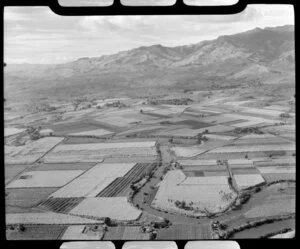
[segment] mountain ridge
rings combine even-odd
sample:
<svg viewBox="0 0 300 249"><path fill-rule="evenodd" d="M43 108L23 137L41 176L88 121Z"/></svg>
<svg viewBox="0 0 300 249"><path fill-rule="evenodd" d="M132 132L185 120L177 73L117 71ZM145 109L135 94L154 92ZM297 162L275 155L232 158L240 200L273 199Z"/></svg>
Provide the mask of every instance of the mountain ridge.
<svg viewBox="0 0 300 249"><path fill-rule="evenodd" d="M45 94L49 96L60 89L80 94L82 89L86 91L114 91L125 92L145 88L158 87L171 89L183 89L187 88L198 89L208 89L213 85L217 87L235 87L258 83L269 84L295 84L295 50L293 25L278 26L264 29L258 28L232 35L221 36L213 40L182 46L168 47L157 44L150 46L143 46L109 55L103 55L99 57L84 57L68 63L48 65L6 65L4 72L6 89L14 89L19 92L20 85L27 85L27 91L36 94Z"/></svg>

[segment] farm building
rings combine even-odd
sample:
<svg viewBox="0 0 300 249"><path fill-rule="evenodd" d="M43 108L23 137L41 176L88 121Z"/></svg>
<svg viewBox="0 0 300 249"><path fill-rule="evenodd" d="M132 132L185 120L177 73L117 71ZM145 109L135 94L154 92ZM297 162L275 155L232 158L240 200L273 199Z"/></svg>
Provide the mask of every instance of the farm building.
<svg viewBox="0 0 300 249"><path fill-rule="evenodd" d="M39 131L39 134L43 137L47 136L51 136L54 135L54 131L51 129L43 129Z"/></svg>

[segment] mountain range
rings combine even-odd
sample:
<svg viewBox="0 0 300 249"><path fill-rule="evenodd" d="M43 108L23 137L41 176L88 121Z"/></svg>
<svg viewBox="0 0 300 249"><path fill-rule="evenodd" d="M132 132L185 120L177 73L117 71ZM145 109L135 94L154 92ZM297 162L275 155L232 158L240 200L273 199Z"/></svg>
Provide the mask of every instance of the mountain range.
<svg viewBox="0 0 300 249"><path fill-rule="evenodd" d="M120 52L115 54L89 58L81 58L75 61L63 64L49 65L19 64L8 64L4 69L5 87L9 95L12 89L18 92L21 88L23 93L32 93L50 96L66 91L72 95L95 92L137 91L139 89L147 89L151 91L158 88L175 90L180 89L205 89L235 87L250 84L295 84L295 59L294 28L293 24L284 26L268 28L258 28L238 34L221 36L213 40L200 42L196 44L173 47L167 47L160 45L144 46L134 49Z"/></svg>

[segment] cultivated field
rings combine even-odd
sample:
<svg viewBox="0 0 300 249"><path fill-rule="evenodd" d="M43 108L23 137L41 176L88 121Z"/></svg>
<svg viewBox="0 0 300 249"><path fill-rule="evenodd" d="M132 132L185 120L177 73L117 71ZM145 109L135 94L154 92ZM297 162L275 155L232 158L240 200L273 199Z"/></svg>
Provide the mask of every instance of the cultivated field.
<svg viewBox="0 0 300 249"><path fill-rule="evenodd" d="M46 212L44 213L17 213L13 214L9 213L6 214L6 223L7 225L12 224L57 224L66 225L71 224L69 225L76 224L90 224L99 223L99 221L91 219L83 218L71 215L55 213L51 212Z"/></svg>
<svg viewBox="0 0 300 249"><path fill-rule="evenodd" d="M234 179L237 185L240 190L244 189L260 184L264 182L264 180L260 174L244 174L246 175L236 174L238 175L234 175Z"/></svg>
<svg viewBox="0 0 300 249"><path fill-rule="evenodd" d="M60 187L66 184L83 173L85 171L79 170L63 170L57 171L54 170L50 171L33 171L24 173L17 179L13 181L6 186L6 188L20 188L51 187Z"/></svg>
<svg viewBox="0 0 300 249"><path fill-rule="evenodd" d="M43 200L47 198L54 192L58 190L58 188L17 188L15 189L6 189L5 194L6 192L5 204L6 212L9 213L20 213L35 212L31 209L33 208L39 203Z"/></svg>
<svg viewBox="0 0 300 249"><path fill-rule="evenodd" d="M294 196L293 196L286 198L282 198L274 200L269 200L260 205L258 205L245 213L244 216L247 218L251 218L266 217L284 215L292 213L295 213L295 200Z"/></svg>
<svg viewBox="0 0 300 249"><path fill-rule="evenodd" d="M23 129L10 127L11 128L4 128L4 136L6 137L18 134L26 130L27 129Z"/></svg>
<svg viewBox="0 0 300 249"><path fill-rule="evenodd" d="M260 145L244 145L234 146L236 145L220 147L210 151L207 153L232 153L247 152L251 152L270 151L294 151L295 149L295 144L279 144L271 145L265 144L267 145L262 145L258 144Z"/></svg>
<svg viewBox="0 0 300 249"><path fill-rule="evenodd" d="M57 163L80 162L101 162L104 158L115 157L154 156L156 155L155 141L150 141L148 142L137 142L105 143L78 144L64 144L58 146L44 157L44 162L49 163Z"/></svg>
<svg viewBox="0 0 300 249"><path fill-rule="evenodd" d="M198 216L206 215L205 210L212 212L219 212L227 208L229 204L233 201L236 195L229 187L227 177L221 176L199 177L186 177L180 170L174 170L168 172L164 179L159 185L159 189L151 206L168 211L173 211ZM188 205L192 202L192 209L180 209L175 204L176 201L185 201Z"/></svg>
<svg viewBox="0 0 300 249"><path fill-rule="evenodd" d="M87 198L69 212L72 214L84 216L89 217L100 218L109 217L114 220L118 220L125 221L134 220L138 219L142 212L129 204L126 197L114 197L110 198L100 197L95 198Z"/></svg>
<svg viewBox="0 0 300 249"><path fill-rule="evenodd" d="M87 197L95 197L111 183L118 177L122 177L131 169L135 166L135 163L113 164L108 164L100 163L95 166L77 178L54 193L51 197L60 198Z"/></svg>
<svg viewBox="0 0 300 249"><path fill-rule="evenodd" d="M63 140L63 138L57 137L46 137L29 143L23 146L5 146L5 164L32 164L55 146Z"/></svg>
<svg viewBox="0 0 300 249"><path fill-rule="evenodd" d="M96 225L98 226L91 225L85 226L87 225L74 225L68 227L61 237L62 240L101 240L103 237L105 232L103 228L103 227Z"/></svg>
<svg viewBox="0 0 300 249"><path fill-rule="evenodd" d="M38 224L40 225L26 225L25 227L25 231L21 231L21 232L15 229L13 230L7 230L6 232L6 236L7 240L59 240L61 236L64 232L67 226L63 225L42 225Z"/></svg>
<svg viewBox="0 0 300 249"><path fill-rule="evenodd" d="M115 134L113 132L103 129L98 129L94 130L86 131L73 133L67 134L70 136L92 136L94 137L103 136Z"/></svg>
<svg viewBox="0 0 300 249"><path fill-rule="evenodd" d="M7 184L9 182L16 176L28 167L28 165L6 165L8 166L4 167L5 177L5 184Z"/></svg>

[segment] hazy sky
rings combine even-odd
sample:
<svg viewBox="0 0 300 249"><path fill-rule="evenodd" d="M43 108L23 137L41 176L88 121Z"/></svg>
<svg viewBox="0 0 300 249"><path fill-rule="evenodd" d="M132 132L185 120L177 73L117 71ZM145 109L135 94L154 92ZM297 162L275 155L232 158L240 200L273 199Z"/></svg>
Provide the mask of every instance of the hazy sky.
<svg viewBox="0 0 300 249"><path fill-rule="evenodd" d="M292 5L249 5L242 13L231 15L197 16L193 15L177 16L81 16L60 16L55 14L47 7L5 7L4 12L4 58L6 63L61 63L77 59L81 57L93 57L113 53L138 47L159 44L166 46L174 46L191 44L206 40L214 39L221 35L228 35L259 27L280 26L288 24L294 24L294 11Z"/></svg>
<svg viewBox="0 0 300 249"><path fill-rule="evenodd" d="M186 244L184 249L240 249L240 247L238 243L234 241L191 241Z"/></svg>
<svg viewBox="0 0 300 249"><path fill-rule="evenodd" d="M136 241L132 242L127 242L123 245L122 249L177 249L177 246L175 242L163 241L145 241L141 242Z"/></svg>
<svg viewBox="0 0 300 249"><path fill-rule="evenodd" d="M115 249L115 247L113 243L108 241L108 242L101 241L99 242L91 241L93 242L84 242L78 241L80 242L66 242L61 245L60 249Z"/></svg>

